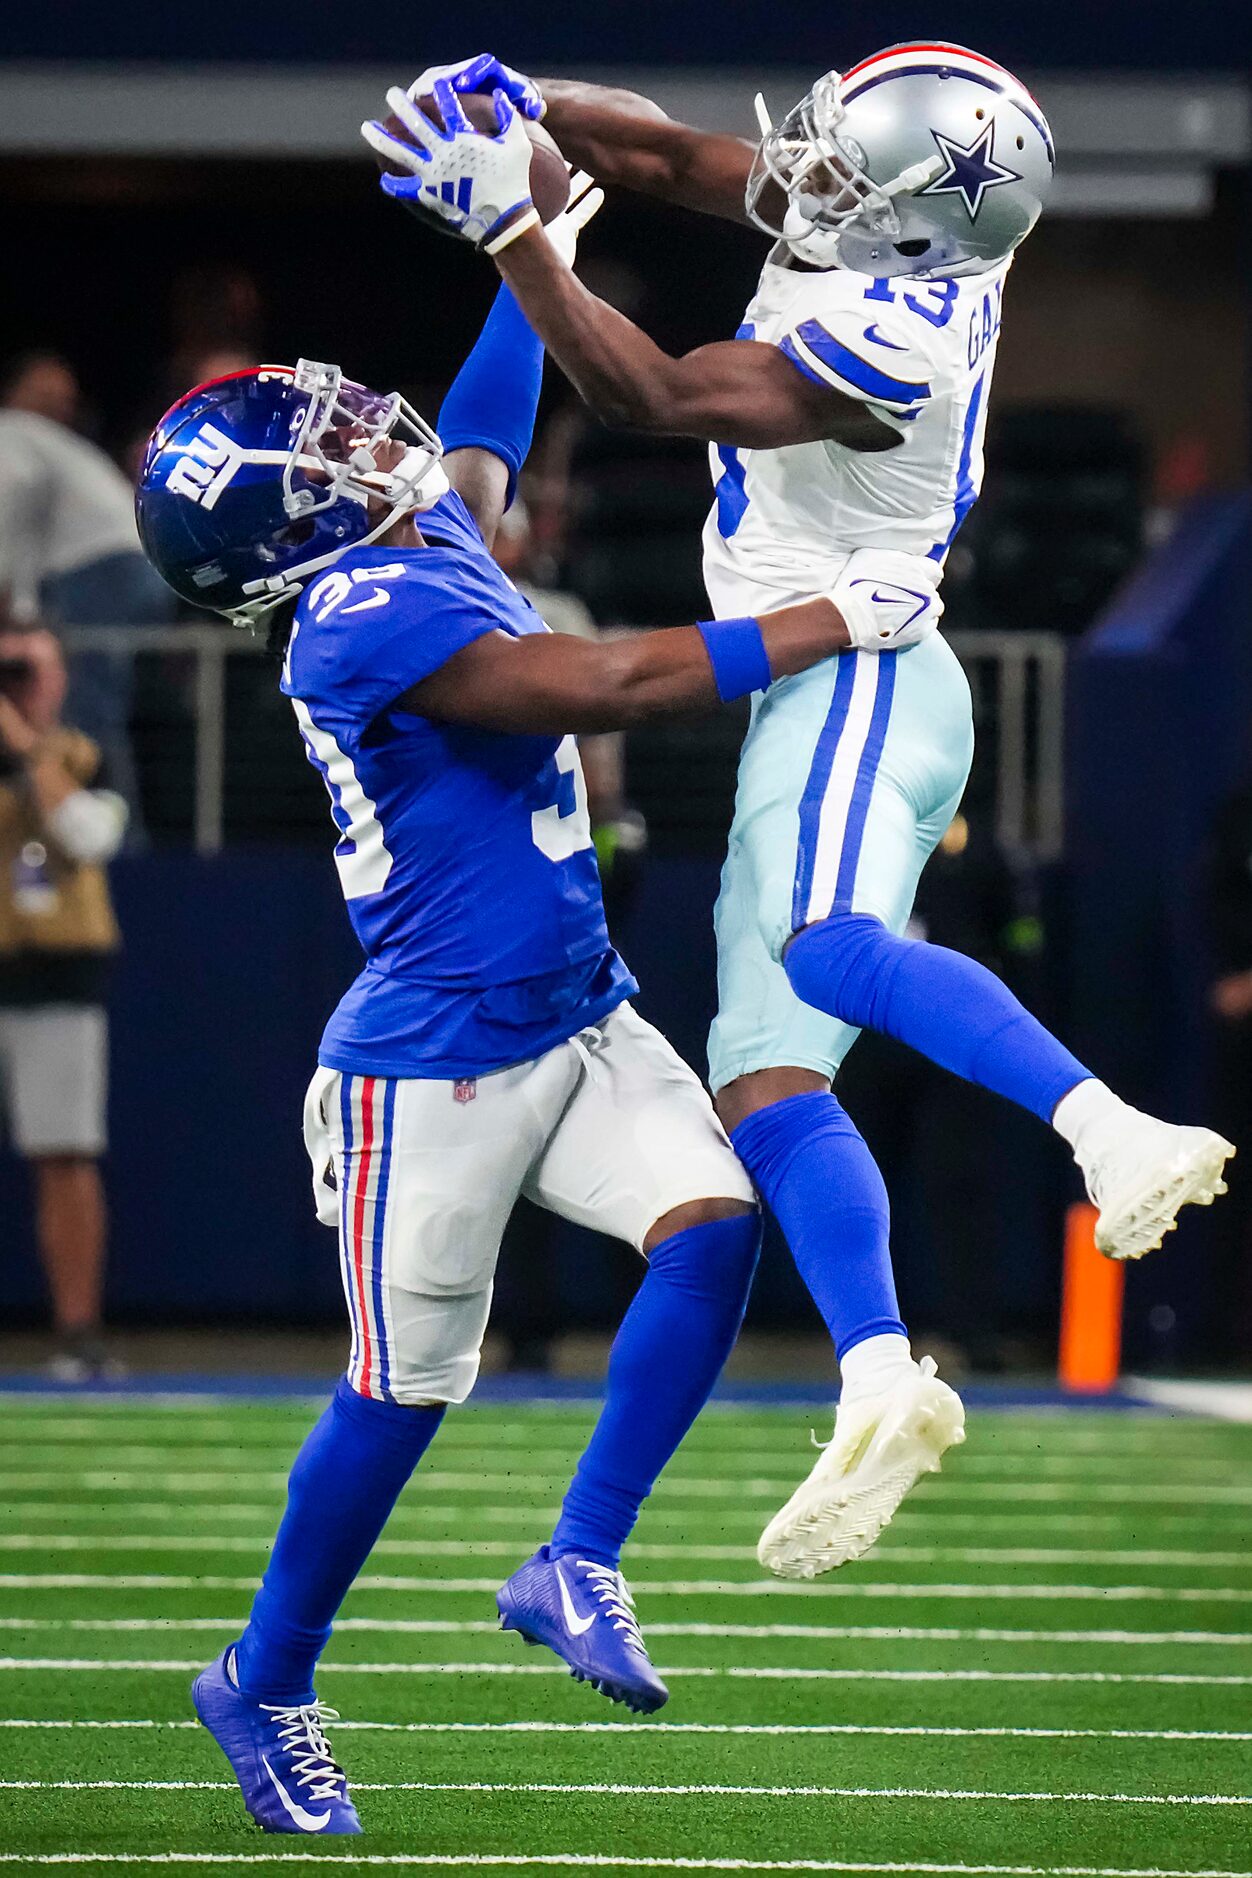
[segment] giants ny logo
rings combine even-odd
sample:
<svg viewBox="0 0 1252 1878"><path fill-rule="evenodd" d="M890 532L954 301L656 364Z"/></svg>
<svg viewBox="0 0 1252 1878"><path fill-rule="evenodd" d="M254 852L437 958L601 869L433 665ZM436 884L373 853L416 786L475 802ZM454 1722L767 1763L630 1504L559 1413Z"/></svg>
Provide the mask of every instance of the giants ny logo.
<svg viewBox="0 0 1252 1878"><path fill-rule="evenodd" d="M206 423L187 446L167 478L167 488L208 510L212 509L243 459L232 440L211 424Z"/></svg>

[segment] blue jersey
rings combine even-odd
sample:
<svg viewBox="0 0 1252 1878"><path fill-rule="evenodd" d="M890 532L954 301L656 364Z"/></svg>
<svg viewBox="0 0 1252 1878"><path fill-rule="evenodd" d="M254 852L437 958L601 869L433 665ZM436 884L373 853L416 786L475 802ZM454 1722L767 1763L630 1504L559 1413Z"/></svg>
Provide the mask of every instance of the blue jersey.
<svg viewBox="0 0 1252 1878"><path fill-rule="evenodd" d="M400 708L401 695L483 634L547 631L536 612L497 568L462 501L453 493L420 517L423 548L354 547L306 589L297 606L281 685L294 707L310 760L325 778L339 835L336 861L350 916L369 962L330 1020L319 1051L322 1065L356 1074L445 1079L471 1077L536 1057L605 1016L638 988L609 942L575 739L509 735L437 723Z"/></svg>

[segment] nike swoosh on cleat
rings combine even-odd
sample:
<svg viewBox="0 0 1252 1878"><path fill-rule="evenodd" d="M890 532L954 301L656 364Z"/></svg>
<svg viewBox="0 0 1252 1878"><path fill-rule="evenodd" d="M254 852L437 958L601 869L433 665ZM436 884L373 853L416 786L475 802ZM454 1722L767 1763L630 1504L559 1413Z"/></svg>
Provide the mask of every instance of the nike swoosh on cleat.
<svg viewBox="0 0 1252 1878"><path fill-rule="evenodd" d="M331 1820L331 1812L329 1808L322 1814L313 1814L291 1798L284 1786L270 1765L267 1757L262 1755L262 1763L291 1819L305 1832L320 1832Z"/></svg>
<svg viewBox="0 0 1252 1878"><path fill-rule="evenodd" d="M563 1575L557 1565L556 1572L565 1624L571 1635L577 1637L586 1633L595 1621L595 1612L586 1617L580 1617L574 1605Z"/></svg>
<svg viewBox="0 0 1252 1878"><path fill-rule="evenodd" d="M864 329L864 336L867 340L889 349L904 351L908 349L907 346L894 342L884 336L879 331L875 322Z"/></svg>

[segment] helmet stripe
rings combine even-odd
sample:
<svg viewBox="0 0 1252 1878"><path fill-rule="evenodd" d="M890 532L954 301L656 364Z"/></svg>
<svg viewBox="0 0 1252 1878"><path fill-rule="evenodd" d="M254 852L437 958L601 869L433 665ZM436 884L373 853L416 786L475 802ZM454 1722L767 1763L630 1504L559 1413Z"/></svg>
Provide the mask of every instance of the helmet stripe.
<svg viewBox="0 0 1252 1878"><path fill-rule="evenodd" d="M160 421L158 429L163 429L182 406L206 391L226 383L255 378L265 374L283 376L294 381L294 371L292 367L263 364L220 375L196 385L180 396L169 408Z"/></svg>
<svg viewBox="0 0 1252 1878"><path fill-rule="evenodd" d="M1028 93L1007 73L1002 74L1021 95L1017 97L1003 84L987 73L970 70L959 73L966 80L980 85L1004 97L1022 113L1042 138L1050 162L1055 167L1055 154L1050 131L1042 112ZM909 64L896 69L877 73L863 78L850 90L842 91L842 101L846 105L866 92L893 79L908 76L937 76L952 67L929 64ZM1003 68L991 67L998 72Z"/></svg>
<svg viewBox="0 0 1252 1878"><path fill-rule="evenodd" d="M963 60L996 73L1037 105L1037 101L1020 79L996 61L951 42L907 42L881 50L851 68L841 76L845 85L850 78L891 61L910 59L915 55L930 56L952 55L951 62L959 70Z"/></svg>
<svg viewBox="0 0 1252 1878"><path fill-rule="evenodd" d="M1013 75L997 62L951 42L906 42L880 50L842 74L845 80L879 63L916 54L924 55L949 54L994 69L1009 78Z"/></svg>

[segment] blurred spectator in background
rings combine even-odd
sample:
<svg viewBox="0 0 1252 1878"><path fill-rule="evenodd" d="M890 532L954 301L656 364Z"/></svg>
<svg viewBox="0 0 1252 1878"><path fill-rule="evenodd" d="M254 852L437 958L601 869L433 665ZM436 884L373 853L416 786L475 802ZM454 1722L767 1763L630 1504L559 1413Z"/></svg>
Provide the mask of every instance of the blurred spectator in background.
<svg viewBox="0 0 1252 1878"><path fill-rule="evenodd" d="M48 419L68 428L77 428L81 415L81 392L75 371L62 356L52 351L32 350L11 360L0 381L0 405L9 410L28 412Z"/></svg>
<svg viewBox="0 0 1252 1878"><path fill-rule="evenodd" d="M138 543L130 484L110 458L58 419L7 401L0 409L0 588L17 620L45 619L59 627L154 626L172 618L172 597L143 556ZM133 656L122 652L77 652L70 660L69 715L97 743L109 767L113 785L133 808L138 800L129 732ZM8 374L9 396L30 396L32 373Z"/></svg>
<svg viewBox="0 0 1252 1878"><path fill-rule="evenodd" d="M1214 1091L1215 1122L1246 1156L1252 1153L1252 777L1218 809L1208 860L1208 897L1211 957L1215 975L1210 988L1210 1006L1215 1020ZM1247 1177L1234 1174L1228 1200L1215 1218L1221 1267L1215 1294L1226 1299L1219 1321L1210 1328L1222 1355L1246 1357L1252 1346L1252 1200Z"/></svg>
<svg viewBox="0 0 1252 1878"><path fill-rule="evenodd" d="M162 410L192 386L220 373L202 371L202 366L213 354L240 357L250 364L259 358L263 303L259 284L246 266L234 261L207 261L190 266L175 277L170 296L172 347L167 369L168 391Z"/></svg>
<svg viewBox="0 0 1252 1878"><path fill-rule="evenodd" d="M100 1334L107 1216L98 1161L105 1148L107 1023L104 1003L109 962L119 940L103 867L120 847L128 818L124 800L106 787L99 747L61 719L68 681L57 640L46 628L15 629L7 622L0 626L0 1101L14 1148L29 1163L34 1181L38 1246L51 1295L58 1345L51 1369L59 1381L88 1381L110 1372Z"/></svg>

